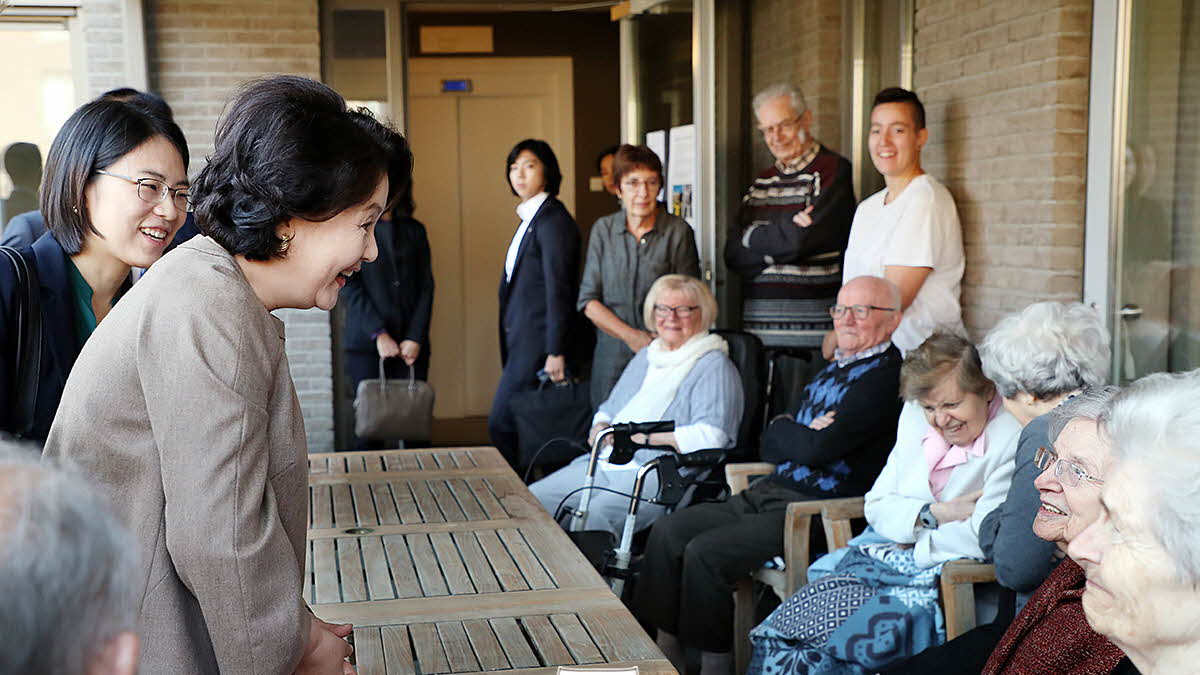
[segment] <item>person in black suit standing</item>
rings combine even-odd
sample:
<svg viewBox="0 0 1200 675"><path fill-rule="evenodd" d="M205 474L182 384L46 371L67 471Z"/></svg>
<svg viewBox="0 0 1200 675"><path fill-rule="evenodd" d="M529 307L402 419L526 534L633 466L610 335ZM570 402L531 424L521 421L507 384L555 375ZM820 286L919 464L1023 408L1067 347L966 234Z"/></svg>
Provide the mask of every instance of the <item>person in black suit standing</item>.
<svg viewBox="0 0 1200 675"><path fill-rule="evenodd" d="M360 272L349 278L343 292L347 308L343 336L345 371L353 394L362 380L378 377L379 359L383 359L387 378L408 378L408 367L414 368L416 379L427 380L430 358L429 332L434 292L430 247L424 225L412 216L414 206L411 181L399 198L390 219L380 219L375 232L378 256L373 262L364 264ZM367 443L356 438L356 449L366 449Z"/></svg>
<svg viewBox="0 0 1200 675"><path fill-rule="evenodd" d="M566 379L568 352L571 348L570 326L576 322L574 305L579 286L580 233L572 216L557 198L563 177L555 155L546 141L527 139L515 145L507 157L506 169L511 191L522 200L516 210L521 220L508 249L499 288L499 335L503 371L498 385L488 423L491 441L514 466L518 450L515 422L509 404L511 395L537 387L538 371L544 371L554 383Z"/></svg>

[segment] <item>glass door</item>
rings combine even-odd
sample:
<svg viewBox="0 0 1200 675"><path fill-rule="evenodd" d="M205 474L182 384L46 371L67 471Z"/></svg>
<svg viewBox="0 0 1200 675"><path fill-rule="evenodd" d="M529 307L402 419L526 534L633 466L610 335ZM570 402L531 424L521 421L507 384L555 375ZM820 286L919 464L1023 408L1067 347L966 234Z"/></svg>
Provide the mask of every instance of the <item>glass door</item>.
<svg viewBox="0 0 1200 675"><path fill-rule="evenodd" d="M1118 113L1118 125L1123 121L1123 147L1115 148L1116 173L1116 258L1113 301L1115 369L1122 383L1152 372L1186 370L1200 366L1200 236L1200 210L1196 209L1200 186L1200 0L1165 0L1151 3L1131 2L1124 111Z"/></svg>

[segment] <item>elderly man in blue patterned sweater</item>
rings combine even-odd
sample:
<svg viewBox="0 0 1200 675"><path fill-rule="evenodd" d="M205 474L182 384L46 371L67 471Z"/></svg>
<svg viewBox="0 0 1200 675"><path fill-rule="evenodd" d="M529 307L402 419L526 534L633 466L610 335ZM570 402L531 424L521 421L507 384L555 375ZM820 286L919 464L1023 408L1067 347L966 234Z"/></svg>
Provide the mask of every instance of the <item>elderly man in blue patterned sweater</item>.
<svg viewBox="0 0 1200 675"><path fill-rule="evenodd" d="M658 628L658 644L679 671L683 673L683 646L702 649L702 675L731 673L734 583L784 551L783 528L789 502L862 495L871 487L893 446L901 403L899 396L899 375L902 357L889 338L900 322L900 292L893 283L877 277L857 277L843 286L831 311L838 347L834 358L805 388L796 413L778 416L760 438L761 458L778 464L775 471L723 503L696 505L665 517L653 526L634 602L640 617Z"/></svg>

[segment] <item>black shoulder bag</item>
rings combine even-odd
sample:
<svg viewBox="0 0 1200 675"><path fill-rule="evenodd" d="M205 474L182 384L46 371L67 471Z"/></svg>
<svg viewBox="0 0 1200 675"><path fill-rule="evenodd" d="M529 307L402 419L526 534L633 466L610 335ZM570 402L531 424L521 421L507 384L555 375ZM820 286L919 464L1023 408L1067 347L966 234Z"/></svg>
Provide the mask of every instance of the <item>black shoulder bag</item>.
<svg viewBox="0 0 1200 675"><path fill-rule="evenodd" d="M42 329L40 301L40 284L36 269L20 252L10 247L0 245L0 258L5 258L16 270L17 290L14 294L14 314L12 318L15 329L14 339L15 347L12 366L12 390L15 394L13 411L7 431L17 438L32 438L35 424L36 408L41 367Z"/></svg>

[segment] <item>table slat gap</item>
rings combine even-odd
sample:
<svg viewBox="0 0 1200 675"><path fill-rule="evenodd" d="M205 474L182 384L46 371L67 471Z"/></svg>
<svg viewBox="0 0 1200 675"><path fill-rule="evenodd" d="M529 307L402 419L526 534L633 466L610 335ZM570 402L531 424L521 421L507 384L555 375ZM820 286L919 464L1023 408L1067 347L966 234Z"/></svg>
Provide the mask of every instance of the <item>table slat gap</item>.
<svg viewBox="0 0 1200 675"><path fill-rule="evenodd" d="M507 528L496 531L500 538L504 543L509 553L518 566L530 587L535 590L552 589L555 585L537 557L528 545L518 529Z"/></svg>
<svg viewBox="0 0 1200 675"><path fill-rule="evenodd" d="M604 662L603 656L580 621L576 614L556 614L549 617L577 664L591 664Z"/></svg>
<svg viewBox="0 0 1200 675"><path fill-rule="evenodd" d="M529 586L516 563L511 557L495 531L480 531L476 533L478 540L504 591L527 590Z"/></svg>
<svg viewBox="0 0 1200 675"><path fill-rule="evenodd" d="M415 568L425 597L450 595L428 535L418 534L405 537L412 555Z"/></svg>
<svg viewBox="0 0 1200 675"><path fill-rule="evenodd" d="M383 645L380 629L372 627L362 629L358 628L354 629L354 656L358 675L388 675L386 664L383 652Z"/></svg>
<svg viewBox="0 0 1200 675"><path fill-rule="evenodd" d="M524 631L515 618L509 617L491 619L489 622L495 632L504 651L513 668L534 668L542 665L535 654Z"/></svg>
<svg viewBox="0 0 1200 675"><path fill-rule="evenodd" d="M380 630L383 646L384 658L389 675L405 675L416 672L413 657L412 647L407 628L403 626L382 626Z"/></svg>
<svg viewBox="0 0 1200 675"><path fill-rule="evenodd" d="M414 649L421 673L431 675L451 672L447 658L434 624L417 624L408 626Z"/></svg>
<svg viewBox="0 0 1200 675"><path fill-rule="evenodd" d="M474 586L479 593L496 593L501 592L502 588L492 568L484 554L475 532L452 532L453 538L463 559Z"/></svg>
<svg viewBox="0 0 1200 675"><path fill-rule="evenodd" d="M575 661L546 616L542 615L520 617L520 622L533 643L545 665L575 665Z"/></svg>
<svg viewBox="0 0 1200 675"><path fill-rule="evenodd" d="M474 594L476 590L473 584L461 558L459 551L450 534L443 532L429 535L440 566L451 594L457 595Z"/></svg>
<svg viewBox="0 0 1200 675"><path fill-rule="evenodd" d="M438 622L436 627L452 671L456 673L472 672L480 670L480 664L472 648L464 627L461 622Z"/></svg>
<svg viewBox="0 0 1200 675"><path fill-rule="evenodd" d="M405 537L401 535L388 535L380 538L384 544L389 570L397 599L418 598L425 596L413 563L412 554Z"/></svg>
<svg viewBox="0 0 1200 675"><path fill-rule="evenodd" d="M480 662L480 668L485 671L504 670L512 668L490 624L485 619L472 619L463 621L463 626L474 651Z"/></svg>

